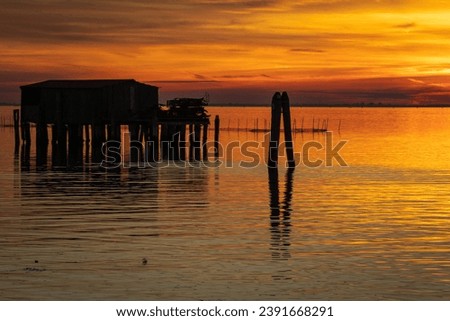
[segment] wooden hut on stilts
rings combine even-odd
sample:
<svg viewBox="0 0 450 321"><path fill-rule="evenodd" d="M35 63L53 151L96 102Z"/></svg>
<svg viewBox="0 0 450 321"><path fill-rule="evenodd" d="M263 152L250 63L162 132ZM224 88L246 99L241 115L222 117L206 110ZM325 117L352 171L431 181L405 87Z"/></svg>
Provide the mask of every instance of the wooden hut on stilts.
<svg viewBox="0 0 450 321"><path fill-rule="evenodd" d="M124 162L121 157L123 150L123 137L129 138L129 155L132 162L145 160L150 162L165 158L180 160L186 159L186 126L193 127L193 144L194 153L188 157L197 160L201 159L201 143L206 141L207 129L209 118L205 111L198 112L205 104L198 105L198 101L175 100L166 112L159 107L158 88L132 79L103 79L101 80L50 80L22 86L21 117L22 144L29 147L31 143L30 124L35 124L36 134L36 153L37 165L46 164L47 150L50 141L52 148L52 165L63 166L80 164L84 159L96 163L105 161ZM129 136L123 135L124 126L128 126ZM203 140L201 140L201 126L203 126ZM51 134L51 141L49 137L49 129ZM206 158L205 151L202 159ZM164 149L167 143L168 150Z"/></svg>

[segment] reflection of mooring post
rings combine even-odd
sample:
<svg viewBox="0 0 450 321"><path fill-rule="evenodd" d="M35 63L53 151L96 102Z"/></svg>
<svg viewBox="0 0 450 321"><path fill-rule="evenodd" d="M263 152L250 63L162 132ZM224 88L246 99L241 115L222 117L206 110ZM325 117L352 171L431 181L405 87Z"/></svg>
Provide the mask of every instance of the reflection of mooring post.
<svg viewBox="0 0 450 321"><path fill-rule="evenodd" d="M294 168L287 168L284 197L283 201L280 204L280 194L278 174L278 168L276 167L268 168L269 184L269 192L270 200L269 204L270 208L270 224L271 242L272 258L279 260L288 260L291 256L289 252L291 227L291 217L292 207L291 207L293 191L293 178Z"/></svg>
<svg viewBox="0 0 450 321"><path fill-rule="evenodd" d="M280 206L279 201L279 187L278 170L276 167L268 168L269 185L270 203L269 202L271 212L270 219L271 227L278 227L279 223Z"/></svg>
<svg viewBox="0 0 450 321"><path fill-rule="evenodd" d="M289 168L294 168L295 164L293 148L291 127L290 108L289 98L285 91L282 95L278 92L274 94L272 101L271 124L270 140L269 145L268 166L272 168L277 166L278 162L278 152L280 137L280 128L281 114L283 113L284 130L286 153Z"/></svg>

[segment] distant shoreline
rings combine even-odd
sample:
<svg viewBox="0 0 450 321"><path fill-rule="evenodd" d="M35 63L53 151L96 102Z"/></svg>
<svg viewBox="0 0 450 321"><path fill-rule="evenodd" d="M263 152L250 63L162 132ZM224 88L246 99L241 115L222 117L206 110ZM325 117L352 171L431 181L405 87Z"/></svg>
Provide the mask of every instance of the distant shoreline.
<svg viewBox="0 0 450 321"><path fill-rule="evenodd" d="M302 105L292 104L291 107L296 108L363 108L367 109L380 108L449 108L450 105L356 105L348 104L324 105L320 105L310 104ZM270 106L268 105L247 105L241 104L243 105L233 104L211 104L207 106L210 107L244 107L249 108Z"/></svg>
<svg viewBox="0 0 450 321"><path fill-rule="evenodd" d="M357 108L365 108L369 109L372 108L449 108L450 105L403 105L381 104L366 104L362 105L352 104L302 104L304 105L293 104L292 107L295 108ZM265 107L270 105L268 104L210 104L209 107L247 107L251 108L256 107ZM15 103L0 103L0 107L19 107L22 105Z"/></svg>
<svg viewBox="0 0 450 321"><path fill-rule="evenodd" d="M0 103L0 107L20 107L20 104L14 103Z"/></svg>

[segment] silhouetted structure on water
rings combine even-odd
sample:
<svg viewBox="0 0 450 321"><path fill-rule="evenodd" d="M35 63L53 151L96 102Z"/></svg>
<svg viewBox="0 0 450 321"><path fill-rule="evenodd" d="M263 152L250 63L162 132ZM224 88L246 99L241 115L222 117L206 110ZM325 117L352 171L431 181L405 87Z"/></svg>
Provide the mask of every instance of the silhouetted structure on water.
<svg viewBox="0 0 450 321"><path fill-rule="evenodd" d="M52 155L54 165L80 164L83 159L83 145L85 149L84 158L88 161L99 162L105 157L105 153L113 150L120 151L122 140L122 126L127 125L129 129L130 155L132 163L139 160L154 161L161 159L186 160L186 130L188 126L190 135L189 156L190 160L201 160L201 142L206 143L209 117L204 108L206 102L201 99L176 99L171 101L167 108L160 108L158 101L158 87L152 86L129 79L107 79L105 80L50 80L22 86L21 127L23 144L29 148L31 143L30 124L36 124L36 155L38 165L46 164L47 148L49 141L48 129L51 128ZM205 159L207 150L203 149L203 159Z"/></svg>

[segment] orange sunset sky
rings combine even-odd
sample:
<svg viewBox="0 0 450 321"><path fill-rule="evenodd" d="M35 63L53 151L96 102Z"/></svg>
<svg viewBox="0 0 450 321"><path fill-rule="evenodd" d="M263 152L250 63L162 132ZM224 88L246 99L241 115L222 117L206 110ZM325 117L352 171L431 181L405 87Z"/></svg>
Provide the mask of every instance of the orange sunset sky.
<svg viewBox="0 0 450 321"><path fill-rule="evenodd" d="M183 96L201 96L208 91L212 103L268 104L274 91L287 90L293 103L322 104L367 102L398 104L450 104L450 1L427 0L303 0L295 1L273 0L94 0L0 0L0 102L20 102L20 85L50 79L130 78L160 87L161 100Z"/></svg>

